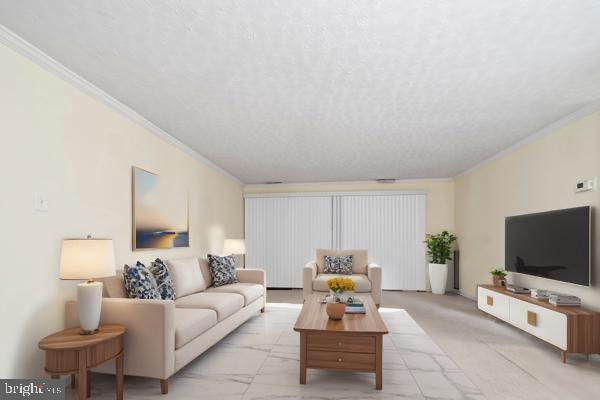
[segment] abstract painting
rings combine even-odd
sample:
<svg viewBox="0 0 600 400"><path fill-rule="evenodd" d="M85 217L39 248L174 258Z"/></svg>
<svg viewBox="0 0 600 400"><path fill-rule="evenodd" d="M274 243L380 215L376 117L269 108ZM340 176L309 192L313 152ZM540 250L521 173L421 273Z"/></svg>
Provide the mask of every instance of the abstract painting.
<svg viewBox="0 0 600 400"><path fill-rule="evenodd" d="M133 167L133 250L148 249L165 249L177 247L189 247L188 193L180 187L175 182L171 182L141 168Z"/></svg>

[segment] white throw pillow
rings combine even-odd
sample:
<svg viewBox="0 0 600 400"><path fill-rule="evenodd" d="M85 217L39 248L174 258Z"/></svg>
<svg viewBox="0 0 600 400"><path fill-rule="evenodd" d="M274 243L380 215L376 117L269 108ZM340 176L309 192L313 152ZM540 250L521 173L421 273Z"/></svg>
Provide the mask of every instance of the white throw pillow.
<svg viewBox="0 0 600 400"><path fill-rule="evenodd" d="M172 276L173 281L177 298L203 291L207 288L207 286L199 265L198 259L194 257L195 258L190 258L167 260L167 265Z"/></svg>

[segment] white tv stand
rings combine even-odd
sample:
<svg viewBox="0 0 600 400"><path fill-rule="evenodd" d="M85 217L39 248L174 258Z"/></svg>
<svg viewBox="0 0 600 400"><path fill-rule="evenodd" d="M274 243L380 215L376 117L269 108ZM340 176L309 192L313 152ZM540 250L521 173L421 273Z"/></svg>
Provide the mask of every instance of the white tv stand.
<svg viewBox="0 0 600 400"><path fill-rule="evenodd" d="M537 300L526 294L517 294L510 292L505 288L491 285L478 285L478 309L529 333L561 349L561 360L566 363L567 353L582 353L587 355L600 352L600 313L592 311L579 307L557 307L552 305L546 300Z"/></svg>

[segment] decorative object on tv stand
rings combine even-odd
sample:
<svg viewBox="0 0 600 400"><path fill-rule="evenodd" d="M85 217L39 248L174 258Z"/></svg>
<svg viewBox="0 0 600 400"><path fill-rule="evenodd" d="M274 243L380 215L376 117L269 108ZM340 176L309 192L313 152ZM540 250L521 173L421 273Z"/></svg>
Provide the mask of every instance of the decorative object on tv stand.
<svg viewBox="0 0 600 400"><path fill-rule="evenodd" d="M338 320L342 319L343 315L345 314L346 306L342 301L342 295L346 292L354 291L355 285L353 281L349 278L332 278L326 281L331 292L331 296L326 306L326 311L330 319Z"/></svg>
<svg viewBox="0 0 600 400"><path fill-rule="evenodd" d="M447 261L452 259L451 252L452 243L456 240L456 236L444 230L444 231L436 235L427 234L425 242L427 246L427 253L430 257L431 261L429 264L429 274L432 293L437 294L444 294L446 286L448 270Z"/></svg>
<svg viewBox="0 0 600 400"><path fill-rule="evenodd" d="M506 271L497 268L493 270L489 273L491 274L493 278L493 282L494 286L506 286L506 282L505 278L507 274Z"/></svg>
<svg viewBox="0 0 600 400"><path fill-rule="evenodd" d="M225 255L241 256L242 262L241 261L242 268L245 268L245 256L244 256L246 252L245 243L244 239L225 239L224 242L223 251Z"/></svg>
<svg viewBox="0 0 600 400"><path fill-rule="evenodd" d="M112 239L103 239L93 238L89 235L84 239L63 239L60 263L60 279L69 280L87 280L77 285L77 302L81 333L85 335L96 333L99 324L102 300L102 282L93 281L97 278L101 278L115 275L114 247Z"/></svg>
<svg viewBox="0 0 600 400"><path fill-rule="evenodd" d="M132 243L133 250L146 249L166 249L178 247L189 247L189 205L187 191L181 188L176 179L169 180L137 167L133 167L133 232Z"/></svg>

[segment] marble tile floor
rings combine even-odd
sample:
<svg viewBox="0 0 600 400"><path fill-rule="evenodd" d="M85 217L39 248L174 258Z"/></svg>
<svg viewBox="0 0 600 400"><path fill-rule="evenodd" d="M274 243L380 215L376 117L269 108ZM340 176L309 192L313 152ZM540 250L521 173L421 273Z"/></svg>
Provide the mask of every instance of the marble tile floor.
<svg viewBox="0 0 600 400"><path fill-rule="evenodd" d="M298 384L299 356L299 335L292 329L302 305L289 303L268 303L267 312L256 316L191 363L170 379L169 394L165 396L160 394L158 380L152 379L125 377L125 399L236 399L253 400L308 399L322 400L329 399L485 399L482 393L463 372L426 333L404 309L382 308L381 312L391 334L384 336L384 383L382 392L374 389L374 374L308 370L307 385ZM114 399L114 379L111 375L93 374L92 399ZM71 399L77 398L76 391L68 391Z"/></svg>

